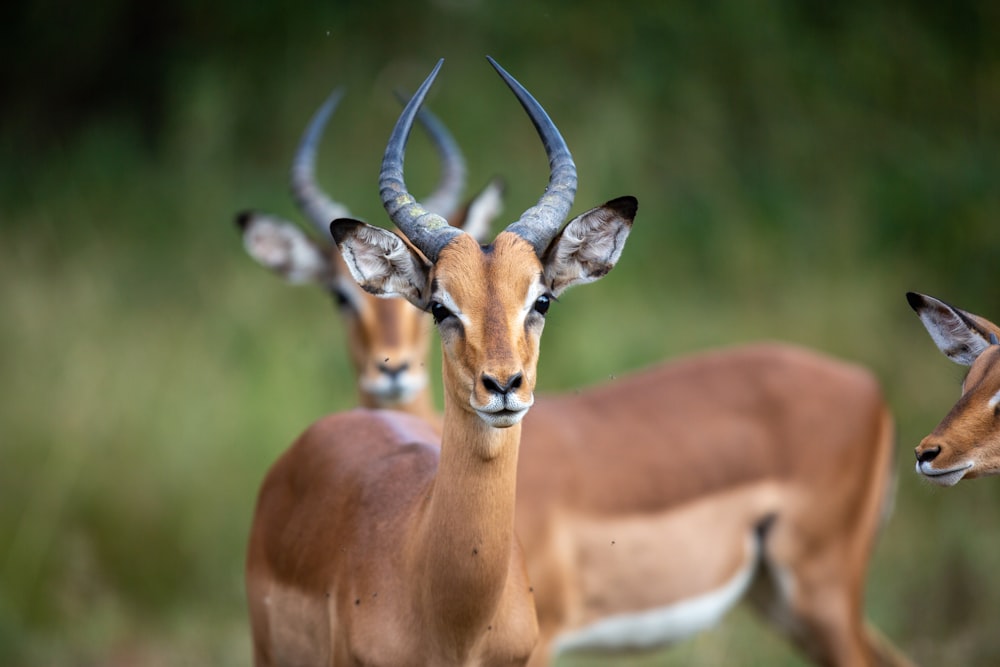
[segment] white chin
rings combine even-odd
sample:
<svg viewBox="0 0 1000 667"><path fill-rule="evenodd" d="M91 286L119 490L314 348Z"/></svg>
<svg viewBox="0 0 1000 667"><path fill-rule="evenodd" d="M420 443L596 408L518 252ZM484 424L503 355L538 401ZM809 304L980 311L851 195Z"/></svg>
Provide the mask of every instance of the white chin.
<svg viewBox="0 0 1000 667"><path fill-rule="evenodd" d="M934 484L948 487L953 486L959 482L966 474L972 468L972 464L946 471L937 471L930 467L922 468L920 463L917 463L916 469L925 479Z"/></svg>
<svg viewBox="0 0 1000 667"><path fill-rule="evenodd" d="M508 428L520 422L523 417L527 412L527 409L517 411L488 412L477 409L477 413L484 422L488 425L495 428Z"/></svg>

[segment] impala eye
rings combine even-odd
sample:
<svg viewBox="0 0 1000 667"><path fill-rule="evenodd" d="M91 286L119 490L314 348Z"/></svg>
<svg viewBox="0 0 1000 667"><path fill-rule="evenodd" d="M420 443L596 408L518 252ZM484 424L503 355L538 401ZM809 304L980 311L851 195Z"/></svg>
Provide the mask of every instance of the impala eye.
<svg viewBox="0 0 1000 667"><path fill-rule="evenodd" d="M542 315L546 314L550 306L551 301L550 297L546 295L541 295L536 301L533 307L536 312Z"/></svg>
<svg viewBox="0 0 1000 667"><path fill-rule="evenodd" d="M331 296L338 308L346 308L352 306L349 298L345 292L338 288L335 287L330 290Z"/></svg>
<svg viewBox="0 0 1000 667"><path fill-rule="evenodd" d="M439 324L448 318L453 316L453 313L446 307L439 302L433 300L430 305L430 311L436 324Z"/></svg>

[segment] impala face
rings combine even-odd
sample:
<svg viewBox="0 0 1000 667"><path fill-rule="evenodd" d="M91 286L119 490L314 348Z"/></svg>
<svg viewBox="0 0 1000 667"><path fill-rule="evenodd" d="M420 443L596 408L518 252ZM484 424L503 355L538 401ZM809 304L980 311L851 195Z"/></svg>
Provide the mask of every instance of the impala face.
<svg viewBox="0 0 1000 667"><path fill-rule="evenodd" d="M518 424L533 403L539 340L550 301L570 286L593 281L605 275L618 261L638 205L633 197L618 198L573 219L560 231L561 224L573 203L576 187L576 170L566 144L545 112L523 87L491 60L530 116L548 153L551 172L549 184L538 203L503 231L492 245L481 246L471 235L448 225L446 221L423 208L407 192L402 173L403 153L413 119L440 67L440 62L411 100L393 131L385 154L379 186L386 211L418 252L390 231L348 219L335 220L330 228L351 274L368 293L404 298L432 315L442 336L446 418L449 405L475 414L487 427L505 428Z"/></svg>
<svg viewBox="0 0 1000 667"><path fill-rule="evenodd" d="M297 226L271 216L253 212L243 212L236 219L241 229L246 250L257 262L294 284L316 284L329 293L345 322L350 356L364 404L389 408L397 407L410 401L428 386L428 372L426 366L429 326L426 316L403 299L383 299L365 292L351 276L335 245L325 246L313 240Z"/></svg>
<svg viewBox="0 0 1000 667"><path fill-rule="evenodd" d="M998 339L1000 328L985 318L963 311L935 298L910 292L907 298L940 350L954 362L971 367L962 385L962 396L930 435L924 438L916 449L916 471L933 483L950 487L965 479L1000 474L1000 345Z"/></svg>
<svg viewBox="0 0 1000 667"><path fill-rule="evenodd" d="M439 330L448 360L446 386L455 388L452 398L458 405L465 404L490 426L501 428L518 424L532 404L540 337L549 303L548 289L543 285L541 264L530 245L515 235L508 233L500 235L494 244L484 249L470 239L455 240L442 251L433 273L430 310ZM496 286L488 301L483 299L481 285Z"/></svg>

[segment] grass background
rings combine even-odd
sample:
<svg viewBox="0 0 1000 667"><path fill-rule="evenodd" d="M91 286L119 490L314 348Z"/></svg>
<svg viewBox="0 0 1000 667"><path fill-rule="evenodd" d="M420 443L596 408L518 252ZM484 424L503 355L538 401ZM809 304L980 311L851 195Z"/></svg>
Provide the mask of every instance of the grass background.
<svg viewBox="0 0 1000 667"><path fill-rule="evenodd" d="M871 564L868 616L922 664L994 665L1000 662L999 485L987 479L943 491L920 482L912 472L912 448L956 399L962 371L939 355L902 296L909 288L927 292L989 317L1000 317L995 258L1000 244L1000 60L996 38L1000 11L989 2L813 4L787 1L676 3L435 1L359 3L174 3L161 7L109 2L96 7L35 0L2 9L0 137L0 379L0 661L4 665L246 665L250 654L242 587L243 551L256 489L267 466L307 423L355 400L341 331L327 299L315 290L287 288L247 260L231 221L235 211L252 206L295 218L285 182L291 154L309 115L335 84L349 87L320 152L319 175L326 188L367 219L383 220L374 183L384 141L399 110L390 90L417 85L439 56L447 60L429 101L466 150L473 188L497 173L507 179L510 218L534 202L546 177L546 162L522 111L483 59L490 53L535 93L564 132L580 169L577 211L623 193L638 196L641 210L622 262L606 280L567 294L549 315L540 368L541 390L569 389L700 349L761 339L793 341L868 365L880 375L899 422L897 505ZM717 629L635 664L798 665L803 661L747 612L739 609ZM406 166L412 191L429 191L438 169L425 140L415 134Z"/></svg>

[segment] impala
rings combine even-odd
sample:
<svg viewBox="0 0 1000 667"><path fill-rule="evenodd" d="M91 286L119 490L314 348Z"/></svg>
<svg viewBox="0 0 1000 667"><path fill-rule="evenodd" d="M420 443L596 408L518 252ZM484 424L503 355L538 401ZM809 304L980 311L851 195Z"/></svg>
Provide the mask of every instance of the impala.
<svg viewBox="0 0 1000 667"><path fill-rule="evenodd" d="M509 665L525 663L538 638L534 599L514 529L515 485L522 419L532 405L541 332L550 302L570 286L599 279L617 263L638 205L633 197L618 198L578 216L559 231L576 195L576 170L566 144L543 109L526 90L490 58L535 125L550 161L550 181L539 201L486 246L416 203L403 182L403 154L413 118L440 67L440 62L407 105L390 136L380 176L380 194L387 213L410 242L385 229L342 218L330 227L352 275L370 293L404 298L432 314L441 337L445 405L440 442L422 419L396 412L360 409L327 417L309 427L269 471L260 491L248 549L246 577L256 664L371 665Z"/></svg>
<svg viewBox="0 0 1000 667"><path fill-rule="evenodd" d="M253 259L293 284L314 283L330 292L345 320L350 358L356 374L361 407L392 408L416 414L435 423L439 420L430 396L426 359L429 342L428 317L402 299L381 299L366 292L353 280L329 232L330 221L350 215L346 207L330 198L315 182L316 150L326 124L342 99L342 89L336 89L313 116L303 134L291 168L291 188L297 206L315 230L319 240L306 234L296 224L254 211L243 211L235 217L247 252ZM437 190L424 200L424 207L445 217L477 238L484 238L490 222L500 211L502 186L498 180L491 181L469 204L458 210L459 197L465 183L465 163L458 146L442 123L428 111L422 109L417 118L430 136L441 158L442 174Z"/></svg>
<svg viewBox="0 0 1000 667"><path fill-rule="evenodd" d="M1000 411L1000 345L1000 327L982 317L957 308L931 296L910 292L906 296L911 307L916 311L935 344L952 361L970 367L961 387L962 396L935 429L916 446L916 471L929 481L944 486L952 486L964 479L1000 474L1000 431L995 427Z"/></svg>
<svg viewBox="0 0 1000 667"><path fill-rule="evenodd" d="M531 664L544 665L557 653L577 651L633 651L659 648L715 624L731 606L746 597L817 663L834 665L909 664L908 660L864 620L864 585L871 552L894 491L894 426L877 379L866 369L793 346L757 343L661 364L603 385L559 396L538 396L523 428L516 502L516 528L523 545L536 600L541 639Z"/></svg>
<svg viewBox="0 0 1000 667"><path fill-rule="evenodd" d="M572 394L539 397L524 423L518 485L516 528L524 549L535 594L541 637L532 665L546 664L554 654L578 651L603 652L641 651L663 647L714 624L745 596L814 662L831 665L909 664L906 658L864 621L864 589L868 562L893 494L894 425L876 379L868 370L790 345L762 343L714 351L663 364Z"/></svg>

